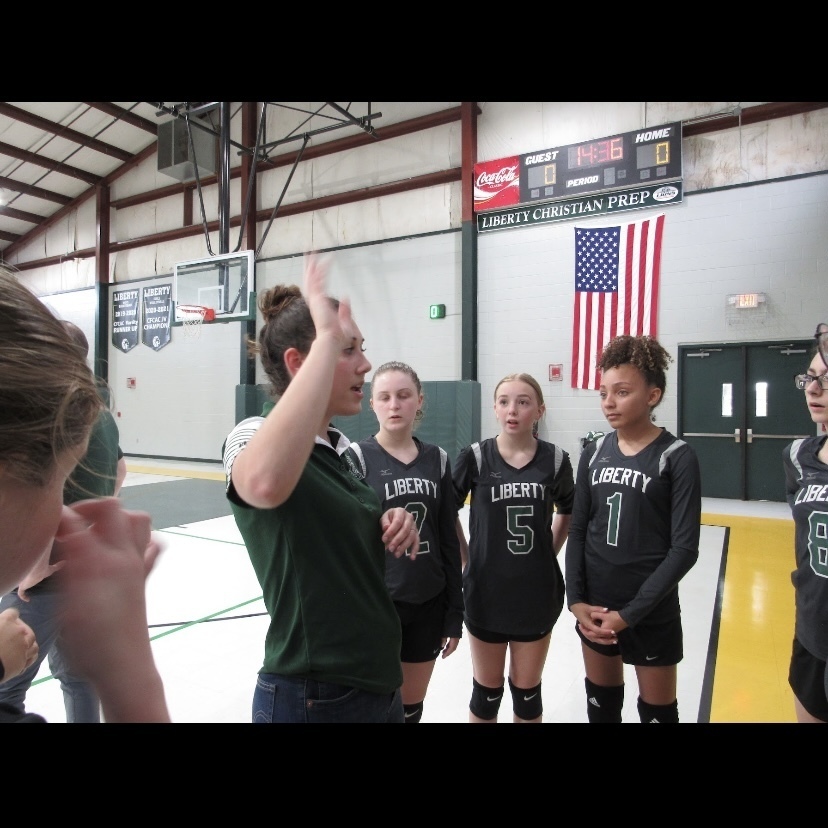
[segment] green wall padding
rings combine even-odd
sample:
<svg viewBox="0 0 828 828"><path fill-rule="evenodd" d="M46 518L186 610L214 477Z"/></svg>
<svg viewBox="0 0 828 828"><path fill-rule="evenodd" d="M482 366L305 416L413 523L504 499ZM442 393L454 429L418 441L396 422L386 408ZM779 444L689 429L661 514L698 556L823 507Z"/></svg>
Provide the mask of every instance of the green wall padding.
<svg viewBox="0 0 828 828"><path fill-rule="evenodd" d="M424 442L437 444L445 449L452 463L461 449L480 438L480 384L475 381L432 381L421 383L425 397L424 408L425 415L414 434ZM364 385L365 396L360 414L349 417L334 418L334 425L339 428L352 440L360 440L376 433L378 427L376 418L370 408L370 382Z"/></svg>
<svg viewBox="0 0 828 828"><path fill-rule="evenodd" d="M453 463L459 451L480 438L481 387L477 381L432 381L422 383L425 398L424 407L425 417L414 433L423 441L439 445L445 449ZM370 383L365 383L362 409L359 414L349 417L335 417L332 423L350 439L356 441L376 433L378 427L376 418L370 407ZM263 404L270 399L267 385L245 386L236 386L236 402L237 422L247 417L261 414Z"/></svg>

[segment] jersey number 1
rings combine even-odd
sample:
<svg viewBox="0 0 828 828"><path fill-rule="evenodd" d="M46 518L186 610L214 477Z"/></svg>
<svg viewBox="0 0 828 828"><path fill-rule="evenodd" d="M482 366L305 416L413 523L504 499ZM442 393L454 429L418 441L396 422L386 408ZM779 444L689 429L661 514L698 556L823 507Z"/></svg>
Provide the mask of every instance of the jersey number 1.
<svg viewBox="0 0 828 828"><path fill-rule="evenodd" d="M621 510L622 492L617 492L607 498L607 503L609 507L609 512L607 528L607 544L613 546L617 546L619 531L619 527Z"/></svg>

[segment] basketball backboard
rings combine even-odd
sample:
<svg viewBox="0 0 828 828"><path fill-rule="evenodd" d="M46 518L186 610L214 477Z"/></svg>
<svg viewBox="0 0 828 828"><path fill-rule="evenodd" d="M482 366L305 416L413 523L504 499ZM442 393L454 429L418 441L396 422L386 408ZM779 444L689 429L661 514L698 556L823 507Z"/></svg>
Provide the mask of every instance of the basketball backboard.
<svg viewBox="0 0 828 828"><path fill-rule="evenodd" d="M177 263L174 267L173 296L175 307L197 305L212 309L216 323L222 321L255 319L255 262L254 251L248 250ZM176 310L175 322L183 322Z"/></svg>

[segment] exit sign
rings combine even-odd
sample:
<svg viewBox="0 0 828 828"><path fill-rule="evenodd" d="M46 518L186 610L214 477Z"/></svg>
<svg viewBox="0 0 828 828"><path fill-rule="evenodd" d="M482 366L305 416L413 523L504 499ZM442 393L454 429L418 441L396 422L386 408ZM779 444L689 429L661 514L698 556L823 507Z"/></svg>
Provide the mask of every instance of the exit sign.
<svg viewBox="0 0 828 828"><path fill-rule="evenodd" d="M729 297L729 304L738 309L756 308L765 301L765 295L762 293L747 293L745 294L736 294Z"/></svg>
<svg viewBox="0 0 828 828"><path fill-rule="evenodd" d="M446 315L446 308L445 304L435 304L430 306L429 311L429 317L432 319L443 319Z"/></svg>

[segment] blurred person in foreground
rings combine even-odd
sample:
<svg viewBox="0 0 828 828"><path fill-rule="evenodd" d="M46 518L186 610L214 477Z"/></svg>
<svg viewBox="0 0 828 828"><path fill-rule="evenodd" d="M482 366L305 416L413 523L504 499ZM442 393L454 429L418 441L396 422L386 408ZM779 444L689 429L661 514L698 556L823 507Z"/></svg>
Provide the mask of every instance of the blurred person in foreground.
<svg viewBox="0 0 828 828"><path fill-rule="evenodd" d="M169 722L163 685L155 664L149 638L145 598L146 578L162 548L152 536L149 514L124 510L116 498L84 500L65 507L63 500L65 482L87 451L91 431L104 406L93 375L66 327L8 268L0 266L0 538L0 593L7 593L24 580L48 549L52 549L51 565L61 587L62 638L73 671L91 683L99 697L106 722ZM1 722L44 722L43 717L3 703L0 710Z"/></svg>
<svg viewBox="0 0 828 828"><path fill-rule="evenodd" d="M58 680L63 694L67 723L100 723L100 703L93 686L81 677L74 674L63 650L59 612L61 598L59 577L51 577L56 568L51 562L52 550L49 546L35 566L17 588L0 599L0 611L15 609L20 619L32 629L38 644L38 656L18 675L0 684L0 702L25 712L25 702L28 691L39 672L43 662L47 657L52 676ZM109 408L109 395L107 387L99 383L99 390L105 405L100 411L91 432L87 452L75 468L64 487L64 504L69 505L80 500L116 496L126 475L126 462L120 449L118 426ZM84 358L88 359L89 343L81 328L69 321L64 321L64 325Z"/></svg>

